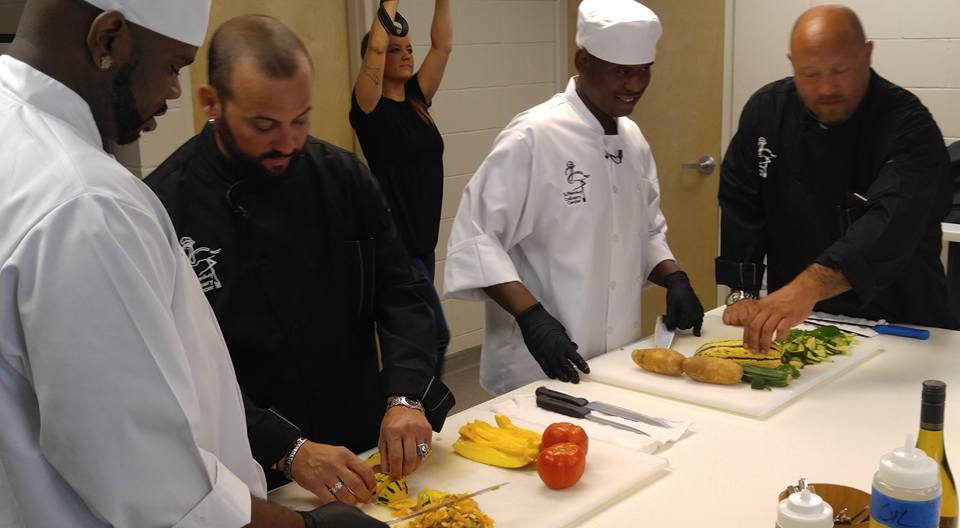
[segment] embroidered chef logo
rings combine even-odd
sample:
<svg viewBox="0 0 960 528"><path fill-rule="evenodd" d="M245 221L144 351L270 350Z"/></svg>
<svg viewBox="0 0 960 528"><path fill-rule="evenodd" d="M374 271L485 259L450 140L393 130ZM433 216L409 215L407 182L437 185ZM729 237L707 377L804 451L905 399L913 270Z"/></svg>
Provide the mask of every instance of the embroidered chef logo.
<svg viewBox="0 0 960 528"><path fill-rule="evenodd" d="M220 253L222 249L211 250L209 247L196 247L196 242L190 237L185 236L180 239L180 244L200 281L201 286L204 293L221 288L222 285L218 278L214 268L218 262L213 257Z"/></svg>
<svg viewBox="0 0 960 528"><path fill-rule="evenodd" d="M574 161L569 161L566 163L565 174L567 183L571 185L571 190L563 193L564 200L567 205L574 205L587 202L586 189L587 181L589 175L577 170Z"/></svg>
<svg viewBox="0 0 960 528"><path fill-rule="evenodd" d="M757 142L759 166L759 174L761 178L767 178L768 170L769 166L777 156L771 149L767 147L767 140L763 137L759 137Z"/></svg>

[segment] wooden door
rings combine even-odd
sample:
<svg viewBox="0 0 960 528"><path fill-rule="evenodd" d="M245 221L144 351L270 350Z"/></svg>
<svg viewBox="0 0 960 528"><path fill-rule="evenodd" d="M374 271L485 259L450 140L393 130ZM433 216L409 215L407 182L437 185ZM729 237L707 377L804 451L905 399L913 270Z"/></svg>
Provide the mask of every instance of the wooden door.
<svg viewBox="0 0 960 528"><path fill-rule="evenodd" d="M717 305L714 260L718 253L719 223L718 191L722 117L725 9L723 0L643 0L643 4L657 13L665 30L659 45L651 83L631 117L637 122L650 144L657 165L661 191L661 206L668 223L668 242L678 261L688 274L701 301L707 310ZM643 335L652 333L654 318L665 311L665 290L653 286L642 294ZM683 164L696 162L704 155L713 156L718 166L710 175L703 175L695 169L683 168ZM568 19L570 49L575 51L576 11L580 0L570 0ZM571 52L570 73L575 74Z"/></svg>

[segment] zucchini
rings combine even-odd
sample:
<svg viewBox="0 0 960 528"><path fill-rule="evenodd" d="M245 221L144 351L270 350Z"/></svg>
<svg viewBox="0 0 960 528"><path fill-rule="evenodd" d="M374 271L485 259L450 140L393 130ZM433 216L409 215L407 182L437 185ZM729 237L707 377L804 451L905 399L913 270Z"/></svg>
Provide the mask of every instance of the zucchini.
<svg viewBox="0 0 960 528"><path fill-rule="evenodd" d="M750 383L752 389L763 390L769 390L770 387L786 387L796 378L800 375L799 370L790 364L783 364L779 367L775 368L770 368L753 365L742 365L743 373L742 381Z"/></svg>

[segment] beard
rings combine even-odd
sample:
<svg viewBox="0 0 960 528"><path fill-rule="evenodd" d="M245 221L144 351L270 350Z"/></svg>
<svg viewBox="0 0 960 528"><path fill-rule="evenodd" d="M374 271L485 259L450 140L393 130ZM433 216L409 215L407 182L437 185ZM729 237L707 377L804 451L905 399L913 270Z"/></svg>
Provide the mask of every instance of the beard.
<svg viewBox="0 0 960 528"><path fill-rule="evenodd" d="M164 113L168 108L164 102L159 109L149 117L144 118L139 114L136 99L133 93L132 82L133 75L140 61L140 51L134 51L129 62L121 68L113 82L111 94L111 105L114 115L116 126L116 142L120 145L130 144L138 140L145 124L154 116Z"/></svg>
<svg viewBox="0 0 960 528"><path fill-rule="evenodd" d="M216 120L215 127L215 132L219 137L228 157L234 162L240 166L241 170L261 175L282 176L290 171L302 154L302 148L294 150L291 154L287 155L275 150L256 156L250 156L241 150L227 122L226 115L226 104L222 102L223 112L221 118ZM291 158L286 166L277 170L268 170L262 162L269 159L286 158Z"/></svg>

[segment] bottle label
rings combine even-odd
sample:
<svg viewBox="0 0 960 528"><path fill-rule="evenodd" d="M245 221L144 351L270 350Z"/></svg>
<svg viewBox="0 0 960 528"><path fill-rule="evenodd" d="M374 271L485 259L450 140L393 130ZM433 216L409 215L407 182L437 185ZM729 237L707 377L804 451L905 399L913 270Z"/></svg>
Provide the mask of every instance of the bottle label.
<svg viewBox="0 0 960 528"><path fill-rule="evenodd" d="M894 498L884 495L873 486L870 505L871 526L879 526L893 528L937 528L939 524L941 497L926 501L907 501Z"/></svg>

